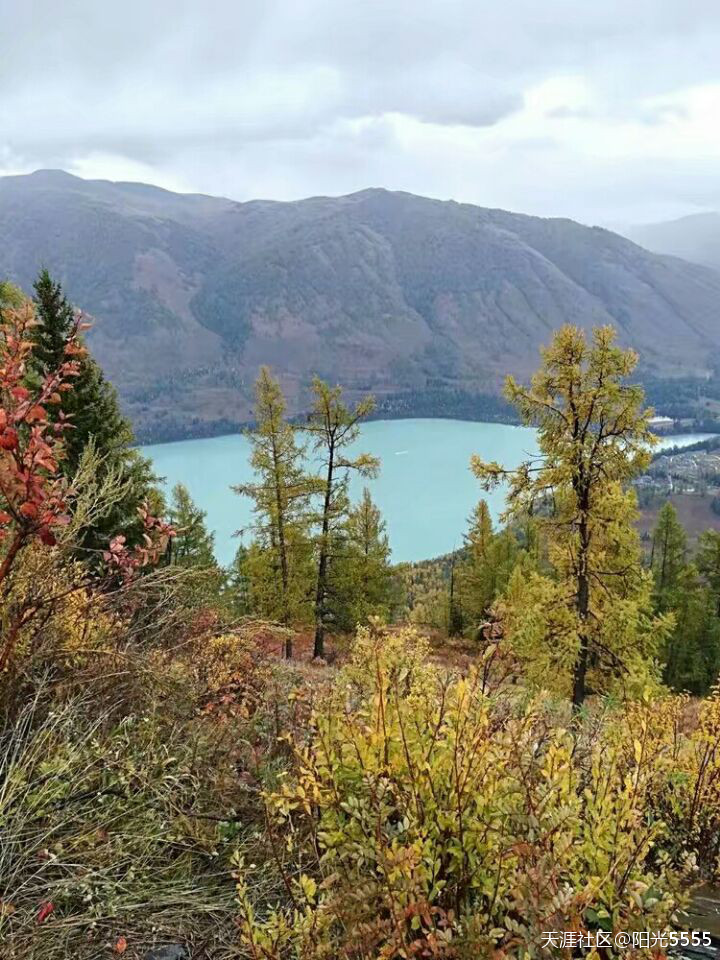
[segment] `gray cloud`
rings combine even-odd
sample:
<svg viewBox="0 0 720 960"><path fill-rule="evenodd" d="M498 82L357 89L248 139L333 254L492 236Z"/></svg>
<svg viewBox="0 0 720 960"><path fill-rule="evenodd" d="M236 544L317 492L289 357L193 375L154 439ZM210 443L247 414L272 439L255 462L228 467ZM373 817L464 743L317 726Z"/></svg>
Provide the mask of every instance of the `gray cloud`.
<svg viewBox="0 0 720 960"><path fill-rule="evenodd" d="M691 87L720 85L720 5L714 0L605 0L604 4L564 0L423 0L204 0L126 0L122 3L87 0L0 0L0 168L11 172L53 165L96 176L144 176L158 183L246 198L259 195L283 198L347 191L374 184L536 212L604 220L720 205L720 175L711 171L716 143L703 138L685 97ZM692 122L695 139L681 156L663 132ZM647 169L645 154L656 149L652 173L638 193L637 169ZM644 144L632 131L644 127L657 140ZM614 136L617 156L606 149Z"/></svg>

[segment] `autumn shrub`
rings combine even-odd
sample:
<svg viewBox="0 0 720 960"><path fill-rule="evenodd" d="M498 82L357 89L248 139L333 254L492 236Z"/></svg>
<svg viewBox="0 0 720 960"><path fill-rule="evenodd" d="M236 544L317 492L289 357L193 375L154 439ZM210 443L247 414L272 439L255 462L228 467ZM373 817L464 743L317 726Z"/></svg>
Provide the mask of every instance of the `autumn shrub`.
<svg viewBox="0 0 720 960"><path fill-rule="evenodd" d="M331 693L313 714L311 742L297 746L292 773L267 798L267 840L282 879L273 905L259 904L253 894L256 872L242 860L238 867L242 946L252 958L297 958L458 957L547 957L541 933L551 930L659 930L667 927L680 900L679 887L693 867L691 856L666 853L668 826L648 799L666 784L672 755L663 750L664 734L650 744L639 717L620 710L580 731L541 700L517 701L485 696L479 672L454 677L422 660L422 643L413 632L359 631L357 659L341 673Z"/></svg>
<svg viewBox="0 0 720 960"><path fill-rule="evenodd" d="M668 696L634 703L627 709L627 724L634 732L633 749L648 755L648 761L662 772L663 782L661 788L648 793L646 798L647 808L666 823L665 849L676 862L691 861L702 879L716 881L720 878L720 688L716 687L711 696L695 705L687 696Z"/></svg>
<svg viewBox="0 0 720 960"><path fill-rule="evenodd" d="M228 710L248 716L255 712L261 703L265 690L273 674L273 661L259 645L252 629L246 629L202 639L196 643L192 658L192 663L197 681L202 688L203 706L207 712L220 712Z"/></svg>
<svg viewBox="0 0 720 960"><path fill-rule="evenodd" d="M52 626L65 640L66 666L33 677L32 692L22 710L0 728L0 956L23 960L97 957L126 942L129 956L141 956L153 943L179 942L218 958L236 956L235 893L230 857L240 849L251 859L263 853L257 837L264 820L263 788L274 788L290 754L280 734L306 726L308 688L286 663L268 655L257 638L272 629L256 623L233 634L195 636L174 649L119 646L120 624L107 626L114 645L108 650L101 618L93 607L90 626L86 625L79 595L73 594L70 607ZM275 888L280 879L273 864L257 887L258 896Z"/></svg>
<svg viewBox="0 0 720 960"><path fill-rule="evenodd" d="M188 605L188 571L159 563L175 531L145 503L128 519L138 537L116 531L96 549L88 548L85 533L127 499L129 479L88 440L72 478L67 470L66 436L74 428L62 412L85 352L78 340L79 323L72 326L57 369L45 375L33 373L33 335L38 322L30 303L0 315L0 742L0 956L21 960L98 957L112 952L137 956L154 943L170 940L209 950L218 958L235 952L229 854L238 848L250 849L261 808L256 777L262 752L271 753L278 738L280 716L272 716L267 658L253 656L243 635L215 637L214 623L198 624L198 611ZM237 710L208 709L233 692ZM288 696L293 682L272 675L273 682ZM205 656L189 658L190 647Z"/></svg>
<svg viewBox="0 0 720 960"><path fill-rule="evenodd" d="M288 753L277 741L281 730L292 724L294 675L266 654L249 629L215 636L216 621L190 621L175 584L183 571L161 568L98 590L96 578L86 579L82 561L70 560L60 544L50 550L31 545L18 559L6 594L19 610L42 605L42 614L18 633L11 666L0 679L3 696L0 727L0 956L29 960L96 957L125 942L136 956L154 943L168 941L205 945L219 958L234 952L234 892L229 859L232 851L256 847L252 838L264 813L259 791L274 780Z"/></svg>
<svg viewBox="0 0 720 960"><path fill-rule="evenodd" d="M149 658L154 649L165 648L188 631L187 612L177 601L176 583L183 574L161 568L146 572L142 577L120 585L103 583L82 562L71 557L62 542L51 549L32 544L18 558L6 587L6 601L10 618L16 610L26 611L14 641L13 657L0 674L0 719L8 722L40 686L48 702L72 697L80 690L92 686L96 707L100 712L111 706L125 712L135 710L143 697L141 690L147 676L152 687L161 678L149 676L153 668Z"/></svg>

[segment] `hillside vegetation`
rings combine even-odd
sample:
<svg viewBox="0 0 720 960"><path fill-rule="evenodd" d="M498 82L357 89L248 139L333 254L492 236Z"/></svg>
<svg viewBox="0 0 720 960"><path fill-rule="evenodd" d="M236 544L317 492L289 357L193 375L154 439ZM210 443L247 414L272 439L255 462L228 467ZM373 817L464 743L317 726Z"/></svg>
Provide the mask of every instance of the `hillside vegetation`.
<svg viewBox="0 0 720 960"><path fill-rule="evenodd" d="M254 381L259 363L269 363L279 375L291 415L309 409L312 376L343 383L352 400L373 391L383 415L455 414L493 418L508 408L497 402L506 372L526 378L551 331L569 321L587 330L598 324L613 323L623 344L641 352L643 379L688 376L700 383L715 372L720 346L720 274L708 268L654 254L609 231L559 219L545 219L380 190L287 203L256 201L241 203L211 197L178 195L146 185L83 180L58 171L40 171L29 176L0 178L0 272L28 290L39 269L46 266L62 280L72 300L96 319L89 337L96 356L120 390L123 404L144 440L158 440L231 431L251 419Z"/></svg>
<svg viewBox="0 0 720 960"><path fill-rule="evenodd" d="M32 301L7 285L0 292L0 954L10 960L86 960L124 956L133 960L377 960L578 957L577 937L609 939L590 958L659 957L678 941L690 888L720 875L720 533L706 532L692 557L672 506L662 509L646 563L635 526L637 506L632 480L650 464L653 441L642 389L632 383L637 357L617 344L613 329L563 326L553 335L529 384L509 378L505 395L522 421L538 427L539 455L514 470L472 458L479 489L508 484L505 526L495 530L481 496L469 521L463 550L434 564L392 569L383 518L367 492L353 503L348 478L382 469L371 451L348 454L361 422L374 408L370 396L348 401L341 390L315 378L307 421L292 424L280 383L266 367L256 379L251 481L235 491L255 504L250 542L227 571L217 566L203 514L180 485L164 504L148 466L132 449L132 433L86 344L86 330L49 274L41 274ZM81 396L102 398L103 419L94 423ZM612 939L621 932L638 934L632 949ZM102 430L105 415L116 419L113 434ZM652 948L638 935L653 932Z"/></svg>

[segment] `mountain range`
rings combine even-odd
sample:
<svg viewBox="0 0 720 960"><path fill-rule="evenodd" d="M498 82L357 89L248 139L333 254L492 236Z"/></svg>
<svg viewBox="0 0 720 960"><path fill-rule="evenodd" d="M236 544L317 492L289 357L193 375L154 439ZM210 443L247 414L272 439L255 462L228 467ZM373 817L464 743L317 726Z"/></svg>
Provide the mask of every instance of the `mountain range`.
<svg viewBox="0 0 720 960"><path fill-rule="evenodd" d="M632 227L623 233L632 240L654 252L678 257L720 269L720 214L716 212L706 212L686 216L675 220Z"/></svg>
<svg viewBox="0 0 720 960"><path fill-rule="evenodd" d="M450 398L468 398L490 411L508 371L524 378L538 363L538 349L560 323L615 324L622 342L641 352L643 377L708 376L720 360L720 272L708 266L654 253L613 232L563 219L545 219L374 188L338 198L318 197L292 202L260 201L240 202L208 196L177 194L146 184L83 180L60 171L39 171L33 174L0 178L0 274L29 290L41 265L61 280L70 299L93 318L90 345L114 383L142 439L164 439L230 430L252 416L252 387L259 365L266 362L281 376L292 414L303 411L312 374L343 384L352 396L372 391L388 413L442 412Z"/></svg>

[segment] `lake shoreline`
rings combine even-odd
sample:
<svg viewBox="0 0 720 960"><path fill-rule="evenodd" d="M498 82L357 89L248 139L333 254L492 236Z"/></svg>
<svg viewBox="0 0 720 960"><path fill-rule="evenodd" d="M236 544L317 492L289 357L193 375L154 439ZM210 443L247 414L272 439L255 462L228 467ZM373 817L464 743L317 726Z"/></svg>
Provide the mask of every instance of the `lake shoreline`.
<svg viewBox="0 0 720 960"><path fill-rule="evenodd" d="M180 435L171 439L147 439L141 434L135 438L134 448L141 449L145 447L168 446L173 444L244 436L254 428L256 421L249 421L233 429L226 429L216 432L187 435ZM500 426L515 427L524 427L520 420L491 420L438 414L434 416L404 416L370 415L364 419L364 423L386 422L388 423L423 420L483 424L496 424ZM306 420L306 414L288 418L288 422L300 428ZM678 436L686 435L687 431L682 431Z"/></svg>
<svg viewBox="0 0 720 960"><path fill-rule="evenodd" d="M158 439L141 433L136 434L134 447L138 449L149 446L162 446L178 443L217 439L244 435L255 426L255 420L241 422L234 428L223 426L214 431L193 433L180 431L177 435L171 435L164 439ZM365 418L365 422L396 422L422 420L458 422L482 424L494 424L510 427L522 427L526 426L518 419L506 418L479 418L468 416L443 414L445 413L416 415L406 414L389 415L385 412L377 412ZM682 437L695 432L720 436L720 423L716 432L706 428L681 428L656 434L661 440ZM307 413L287 418L292 425L300 426L306 420Z"/></svg>
<svg viewBox="0 0 720 960"><path fill-rule="evenodd" d="M414 562L451 552L462 544L468 517L480 497L486 500L496 523L505 507L502 489L484 493L469 467L472 454L513 467L537 453L535 430L523 425L439 418L376 419L362 423L360 439L352 446L355 453L367 452L379 457L382 465L379 476L371 481L352 477L351 496L358 499L366 485L386 520L393 562ZM154 470L162 479L167 493L177 481L185 484L198 507L207 512L207 526L216 535L216 556L223 565L230 563L240 541L233 534L252 525L252 503L232 492L231 486L251 482L253 475L249 460L252 446L247 435L232 433L216 437L141 446L140 453L151 458ZM698 442L702 435L684 435L687 443Z"/></svg>

